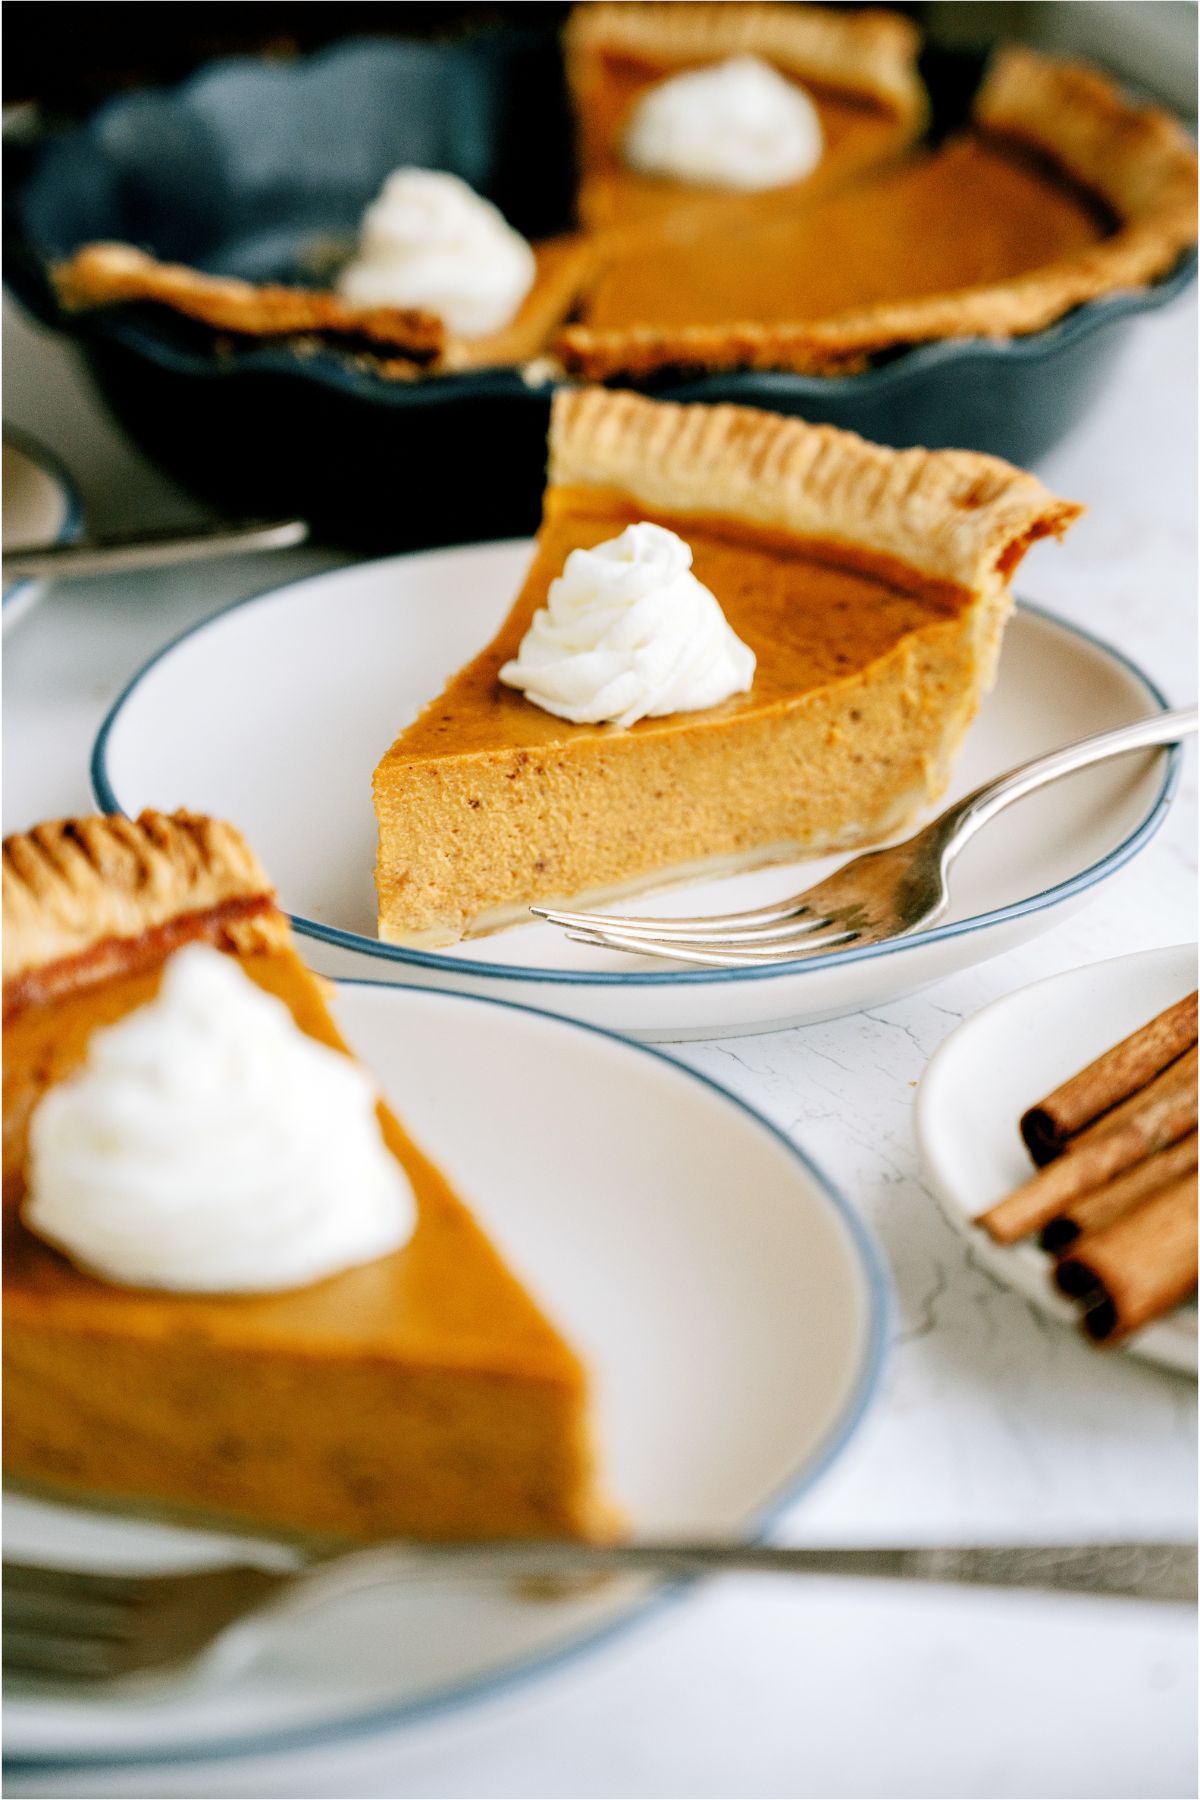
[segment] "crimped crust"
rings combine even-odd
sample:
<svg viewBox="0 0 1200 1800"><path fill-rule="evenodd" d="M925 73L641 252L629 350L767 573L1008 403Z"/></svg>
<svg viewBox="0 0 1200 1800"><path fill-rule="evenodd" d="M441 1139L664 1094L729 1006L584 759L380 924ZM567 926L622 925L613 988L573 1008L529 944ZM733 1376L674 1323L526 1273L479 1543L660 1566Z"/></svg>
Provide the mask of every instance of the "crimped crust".
<svg viewBox="0 0 1200 1800"><path fill-rule="evenodd" d="M121 816L68 819L43 824L3 841L3 977L6 982L117 940L134 940L171 922L238 901L262 901L267 909L258 929L281 943L291 939L286 917L274 909L271 883L237 829L217 820L181 812L170 815L146 811L135 821Z"/></svg>
<svg viewBox="0 0 1200 1800"><path fill-rule="evenodd" d="M388 347L399 347L416 360L430 361L441 353L447 336L441 321L433 315L407 309L353 306L331 291L264 284L206 274L184 265L164 263L126 243L88 243L52 272L62 306L71 311L138 301L159 303L219 330L251 336L293 336L307 333L364 338Z"/></svg>
<svg viewBox="0 0 1200 1800"><path fill-rule="evenodd" d="M1084 509L1052 495L1036 478L994 457L966 451L891 450L841 430L735 406L682 406L597 388L557 394L552 406L549 476L552 485L614 489L656 511L719 515L888 557L912 569L977 593L1007 579L1025 551L1039 536L1061 536Z"/></svg>
<svg viewBox="0 0 1200 1800"><path fill-rule="evenodd" d="M568 73L577 95L586 88L594 59L608 55L625 57L669 69L752 53L801 78L873 99L904 117L923 118L927 100L915 66L920 34L906 18L890 12L801 5L715 3L711 0L674 0L670 3L621 4L619 0L599 0L573 8L566 30Z"/></svg>
<svg viewBox="0 0 1200 1800"><path fill-rule="evenodd" d="M1186 246L1196 235L1196 151L1191 139L1174 115L1156 107L1138 107L1127 100L1117 86L1087 65L1049 58L1021 46L1007 46L992 58L984 81L975 99L972 116L980 127L1022 140L1048 155L1082 185L1100 195L1120 220L1153 218L1175 229L1177 250Z"/></svg>
<svg viewBox="0 0 1200 1800"><path fill-rule="evenodd" d="M1014 46L997 54L974 104L977 128L1034 149L1103 201L1121 223L1111 237L1008 281L919 299L863 307L825 318L774 324L731 322L728 326L595 328L582 324L565 328L558 346L567 369L590 380L645 376L667 367L784 369L807 373L853 373L882 351L942 338L1020 336L1043 329L1077 306L1117 289L1141 287L1167 272L1196 236L1196 152L1179 122L1160 109L1135 107L1110 81L1085 67Z"/></svg>

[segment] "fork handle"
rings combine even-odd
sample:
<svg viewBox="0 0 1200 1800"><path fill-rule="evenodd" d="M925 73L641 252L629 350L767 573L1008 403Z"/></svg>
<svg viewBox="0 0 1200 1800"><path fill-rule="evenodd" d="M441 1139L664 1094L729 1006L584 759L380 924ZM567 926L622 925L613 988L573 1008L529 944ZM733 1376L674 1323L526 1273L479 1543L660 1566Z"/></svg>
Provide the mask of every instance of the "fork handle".
<svg viewBox="0 0 1200 1800"><path fill-rule="evenodd" d="M64 579L135 572L237 554L287 548L304 543L310 534L308 524L299 520L220 522L191 528L98 541L45 545L5 551L2 560L4 581L31 578Z"/></svg>
<svg viewBox="0 0 1200 1800"><path fill-rule="evenodd" d="M304 1588L316 1598L406 1576L480 1577L491 1580L558 1579L617 1574L642 1574L672 1577L736 1571L960 1584L1130 1597L1174 1603L1195 1603L1197 1579L1197 1547L1187 1544L1112 1544L1086 1545L820 1549L737 1542L639 1542L604 1544L505 1541L499 1542L381 1547L312 1567Z"/></svg>
<svg viewBox="0 0 1200 1800"><path fill-rule="evenodd" d="M1170 745L1197 731L1199 714L1195 707L1160 712L1133 724L1090 737L1027 762L973 791L940 817L935 826L942 841L943 857L947 861L977 830L1007 806L1062 777L1109 758L1152 747Z"/></svg>

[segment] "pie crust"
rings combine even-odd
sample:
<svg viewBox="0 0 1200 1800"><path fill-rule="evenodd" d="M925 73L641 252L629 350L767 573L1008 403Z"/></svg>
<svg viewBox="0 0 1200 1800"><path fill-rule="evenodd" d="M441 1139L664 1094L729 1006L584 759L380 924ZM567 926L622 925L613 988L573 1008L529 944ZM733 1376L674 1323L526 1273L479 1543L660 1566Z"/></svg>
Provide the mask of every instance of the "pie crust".
<svg viewBox="0 0 1200 1800"><path fill-rule="evenodd" d="M533 287L509 326L475 339L449 332L440 318L417 310L353 305L331 290L264 284L207 274L185 265L165 263L127 244L98 242L85 245L52 272L63 307L74 312L137 302L164 305L219 332L255 339L284 339L300 345L327 341L369 356L379 372L397 378L524 362L542 352L581 292L593 263L592 247L580 238L560 238L535 246L537 270Z"/></svg>
<svg viewBox="0 0 1200 1800"><path fill-rule="evenodd" d="M665 405L628 392L564 389L553 400L547 494L535 558L525 584L498 632L394 742L375 771L380 935L389 942L431 947L515 922L531 904L572 902L876 841L902 826L944 787L960 739L993 677L1014 567L1036 538L1062 534L1082 510L998 459L965 451L887 450L846 432L735 406ZM641 720L628 729L560 721L498 680L570 550L600 542L642 517L677 531L693 548L695 570L759 660L750 692L709 709Z"/></svg>
<svg viewBox="0 0 1200 1800"><path fill-rule="evenodd" d="M393 348L402 348L415 360L433 362L442 352L447 334L436 316L408 309L354 306L332 291L244 281L236 278L207 274L183 264L167 263L120 241L87 243L53 271L59 299L69 311L82 311L115 304L146 302L161 304L220 331L254 337L274 337L313 334L359 338Z"/></svg>
<svg viewBox="0 0 1200 1800"><path fill-rule="evenodd" d="M667 71L753 53L796 76L873 99L918 127L925 117L928 102L915 65L919 32L903 15L873 8L855 11L818 5L724 4L722 0L648 0L644 3L622 4L620 0L598 0L573 8L566 31L568 77L576 93L586 92L596 79L595 61L604 55L621 56Z"/></svg>
<svg viewBox="0 0 1200 1800"><path fill-rule="evenodd" d="M1084 509L1050 494L1037 478L997 458L971 451L886 448L840 429L737 406L675 405L595 388L561 392L555 397L550 435L549 480L552 485L618 490L649 509L688 515L719 515L806 540L864 551L975 593L1008 577L1032 543L1045 535L1061 536Z"/></svg>
<svg viewBox="0 0 1200 1800"><path fill-rule="evenodd" d="M132 940L169 923L241 901L274 902L273 888L253 853L236 829L215 819L179 812L172 815L146 813L136 822L120 815L54 821L4 840L2 865L3 977L6 984L50 965L92 953L113 939ZM277 942L288 938L287 922L278 914Z"/></svg>
<svg viewBox="0 0 1200 1800"><path fill-rule="evenodd" d="M881 352L940 338L1018 336L1041 330L1073 308L1114 290L1143 286L1165 273L1196 238L1196 154L1184 128L1167 112L1130 103L1108 79L1079 64L1051 59L1021 46L998 51L974 103L973 121L981 135L1041 156L1056 172L1103 202L1118 223L1109 237L1003 282L785 323L742 322L664 328L639 324L601 329L582 323L564 327L558 348L568 370L590 380L644 377L666 368L775 369L834 374L858 371Z"/></svg>

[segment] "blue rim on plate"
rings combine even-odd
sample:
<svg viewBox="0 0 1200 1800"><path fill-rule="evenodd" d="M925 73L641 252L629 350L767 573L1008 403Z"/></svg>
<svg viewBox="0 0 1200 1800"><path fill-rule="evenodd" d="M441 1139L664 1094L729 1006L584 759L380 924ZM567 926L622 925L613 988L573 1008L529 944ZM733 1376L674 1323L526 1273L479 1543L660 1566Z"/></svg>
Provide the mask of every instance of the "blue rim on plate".
<svg viewBox="0 0 1200 1800"><path fill-rule="evenodd" d="M472 979L589 987L703 986L710 983L776 980L880 958L959 937L965 933L1003 924L1062 902L1109 877L1129 861L1160 828L1178 786L1182 753L1177 745L1168 750L1158 795L1146 817L1124 840L1091 866L1039 893L966 919L948 922L902 938L825 954L816 962L800 960L767 967L649 971L558 970L480 961L399 946L296 914L287 915L299 934L351 953L377 957L387 962ZM129 681L104 719L93 748L90 770L93 792L102 811L111 814L125 811L110 780L107 765L108 741L127 702L156 666L193 636L245 606L276 596L298 583L282 583L245 597L193 625L153 655ZM1167 710L1169 702L1157 685L1131 657L1101 638L1041 607L1020 603L1022 611L1042 619L1104 652L1136 679L1158 711Z"/></svg>
<svg viewBox="0 0 1200 1800"><path fill-rule="evenodd" d="M77 487L61 460L20 429L5 424L3 428L3 442L17 451L47 475L60 492L65 503L63 519L52 541L56 544L72 543L81 535L84 523L83 507ZM3 589L0 604L6 612L44 578L28 576Z"/></svg>
<svg viewBox="0 0 1200 1800"><path fill-rule="evenodd" d="M845 1227L867 1289L868 1328L860 1366L839 1417L798 1470L753 1514L745 1531L749 1540L761 1539L779 1515L814 1486L836 1460L855 1433L879 1387L892 1334L895 1307L893 1289L883 1253L871 1229L825 1172L782 1130L739 1095L657 1047L636 1042L606 1028L505 999L449 992L417 985L351 978L336 985L434 996L436 1003L481 1004L532 1016L573 1031L586 1032L668 1065L743 1113L778 1142L828 1200ZM682 1597L700 1577L686 1577L667 1582L616 1619L563 1645L504 1666L421 1699L375 1708L351 1719L283 1730L264 1737L242 1737L152 1751L83 1756L56 1763L35 1758L5 1758L4 1767L49 1776L86 1768L147 1767L279 1753L320 1746L430 1720L462 1706L494 1697L538 1677L553 1673L605 1645L647 1619L652 1612Z"/></svg>

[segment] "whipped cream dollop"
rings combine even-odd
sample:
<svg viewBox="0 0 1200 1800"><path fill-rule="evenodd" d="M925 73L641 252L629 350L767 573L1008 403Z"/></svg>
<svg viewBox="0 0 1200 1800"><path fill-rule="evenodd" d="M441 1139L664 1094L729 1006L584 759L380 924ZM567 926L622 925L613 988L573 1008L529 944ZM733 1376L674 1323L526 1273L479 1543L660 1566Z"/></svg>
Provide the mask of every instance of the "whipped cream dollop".
<svg viewBox="0 0 1200 1800"><path fill-rule="evenodd" d="M708 708L752 686L756 656L732 631L715 597L691 571L692 548L671 530L643 521L591 549L577 548L567 556L562 575L550 583L546 606L537 610L514 659L502 665L499 678L548 712L575 723L611 722L627 727L641 718Z"/></svg>
<svg viewBox="0 0 1200 1800"><path fill-rule="evenodd" d="M417 168L402 168L392 173L363 217L358 253L339 275L338 290L347 301L366 306L393 306L433 313L458 335L476 338L510 324L533 284L536 271L534 252L494 205L453 174Z"/></svg>
<svg viewBox="0 0 1200 1800"><path fill-rule="evenodd" d="M26 1224L82 1267L120 1285L227 1293L300 1287L400 1247L416 1227L416 1203L404 1172L383 1143L373 1084L359 1064L301 1033L283 1003L258 988L230 957L203 945L181 949L166 964L157 997L93 1036L82 1069L49 1090L32 1115Z"/></svg>
<svg viewBox="0 0 1200 1800"><path fill-rule="evenodd" d="M629 165L645 173L699 185L744 190L767 189L801 179L815 168L823 152L823 134L817 111L805 91L761 59L746 54L674 76L647 89L633 107L623 138L623 156Z"/></svg>

